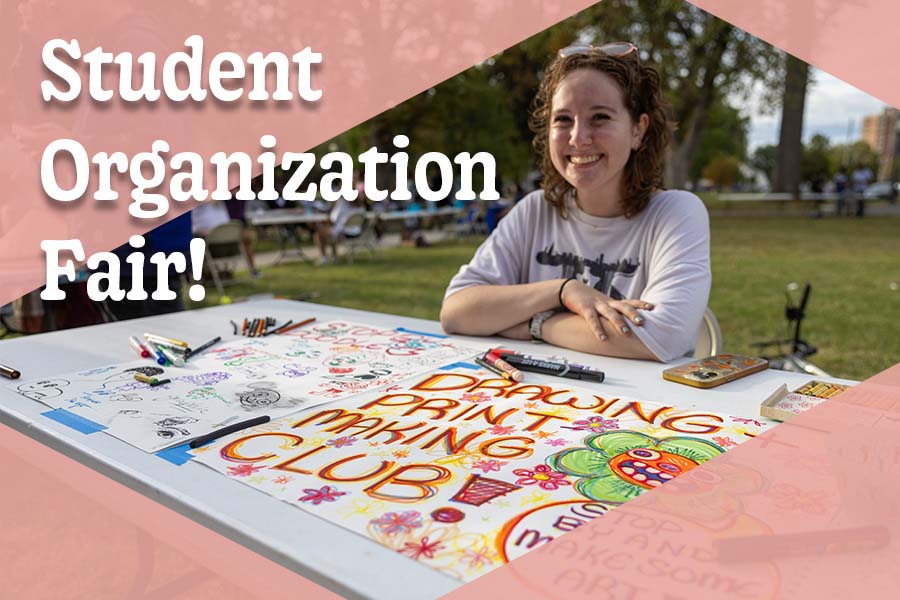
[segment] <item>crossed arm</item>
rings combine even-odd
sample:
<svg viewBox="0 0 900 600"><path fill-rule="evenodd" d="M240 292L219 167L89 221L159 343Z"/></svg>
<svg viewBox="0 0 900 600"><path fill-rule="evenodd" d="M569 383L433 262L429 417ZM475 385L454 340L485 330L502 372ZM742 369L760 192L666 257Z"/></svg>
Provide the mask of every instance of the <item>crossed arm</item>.
<svg viewBox="0 0 900 600"><path fill-rule="evenodd" d="M515 339L530 339L528 325L532 316L540 312L560 308L560 298L562 307L572 312L562 312L544 321L541 335L548 343L588 353L628 358L659 360L632 331L632 327L641 327L644 322L641 311L654 309L652 304L639 300L616 300L576 280L554 279L534 283L511 285L483 285L466 288L446 298L442 306L440 319L445 332L467 335L499 335Z"/></svg>

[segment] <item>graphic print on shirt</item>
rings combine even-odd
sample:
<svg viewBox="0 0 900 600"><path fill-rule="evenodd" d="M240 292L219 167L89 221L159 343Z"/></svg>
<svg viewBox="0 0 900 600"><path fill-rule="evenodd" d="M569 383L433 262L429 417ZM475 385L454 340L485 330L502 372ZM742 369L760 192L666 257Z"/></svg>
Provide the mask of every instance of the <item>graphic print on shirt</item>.
<svg viewBox="0 0 900 600"><path fill-rule="evenodd" d="M605 255L601 254L596 260L588 259L570 252L556 252L552 242L549 246L537 252L535 258L539 265L558 266L562 267L561 278L576 278L589 286L591 276L597 277L597 282L592 287L616 300L621 300L626 297L612 283L613 278L618 274L625 277L633 277L640 265L640 260L621 259L614 262L604 262Z"/></svg>

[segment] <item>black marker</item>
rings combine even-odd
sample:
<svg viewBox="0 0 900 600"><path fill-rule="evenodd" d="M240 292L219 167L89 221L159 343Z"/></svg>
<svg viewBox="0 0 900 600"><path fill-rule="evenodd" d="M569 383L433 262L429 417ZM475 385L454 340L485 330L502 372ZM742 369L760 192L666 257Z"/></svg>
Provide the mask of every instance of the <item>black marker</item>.
<svg viewBox="0 0 900 600"><path fill-rule="evenodd" d="M240 422L221 428L210 433L197 438L191 441L189 445L191 449L197 448L219 438L241 430L263 424L270 421L270 416L262 416Z"/></svg>
<svg viewBox="0 0 900 600"><path fill-rule="evenodd" d="M148 384L152 387L155 387L166 384L171 383L171 379L163 379L161 380L156 380L155 382Z"/></svg>
<svg viewBox="0 0 900 600"><path fill-rule="evenodd" d="M550 375L567 378L599 383L603 382L605 378L605 374L601 371L572 366L563 363L559 363L524 357L517 355L503 353L500 357L513 366L523 371Z"/></svg>
<svg viewBox="0 0 900 600"><path fill-rule="evenodd" d="M217 343L221 341L221 336L217 336L217 337L209 341L197 348L193 350L186 353L185 358L189 358L204 351L212 346Z"/></svg>
<svg viewBox="0 0 900 600"><path fill-rule="evenodd" d="M4 365L0 364L0 375L1 375L10 379L17 379L22 375L19 371L11 367Z"/></svg>

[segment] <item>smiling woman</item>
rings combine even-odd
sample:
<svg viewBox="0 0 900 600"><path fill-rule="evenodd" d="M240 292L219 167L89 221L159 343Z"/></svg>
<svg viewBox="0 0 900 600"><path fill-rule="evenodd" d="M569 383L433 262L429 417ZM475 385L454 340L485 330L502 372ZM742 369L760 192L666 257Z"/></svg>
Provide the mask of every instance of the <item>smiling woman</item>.
<svg viewBox="0 0 900 600"><path fill-rule="evenodd" d="M563 49L547 69L534 102L530 123L543 176L542 188L519 202L449 284L440 314L446 331L474 335L501 335L518 339L534 339L597 354L668 361L691 351L708 299L710 284L708 215L701 201L690 192L662 189L663 158L671 130L657 72L640 61L636 47L628 43L614 43L599 47L575 46Z"/></svg>

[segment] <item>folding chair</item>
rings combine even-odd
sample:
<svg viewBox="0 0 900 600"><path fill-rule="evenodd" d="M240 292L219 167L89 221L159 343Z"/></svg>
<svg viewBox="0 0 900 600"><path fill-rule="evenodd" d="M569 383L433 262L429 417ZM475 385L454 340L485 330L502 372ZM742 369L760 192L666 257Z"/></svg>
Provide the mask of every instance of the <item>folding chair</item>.
<svg viewBox="0 0 900 600"><path fill-rule="evenodd" d="M348 262L352 263L355 253L360 249L367 249L373 256L377 249L377 241L374 230L374 220L367 217L366 213L362 212L358 212L351 215L344 224L343 230L354 230L358 229L359 233L355 235L348 235L342 232L337 240L343 245L346 245Z"/></svg>
<svg viewBox="0 0 900 600"><path fill-rule="evenodd" d="M720 328L717 319L711 310L708 307L705 312L700 326L693 356L695 358L703 358L719 354L722 350L723 340Z"/></svg>
<svg viewBox="0 0 900 600"><path fill-rule="evenodd" d="M209 272L217 291L220 295L224 294L224 286L236 284L242 281L237 279L233 275L240 263L249 264L242 242L243 223L238 220L231 220L212 229L206 235L205 269ZM224 276L230 274L229 278Z"/></svg>

